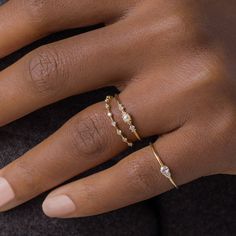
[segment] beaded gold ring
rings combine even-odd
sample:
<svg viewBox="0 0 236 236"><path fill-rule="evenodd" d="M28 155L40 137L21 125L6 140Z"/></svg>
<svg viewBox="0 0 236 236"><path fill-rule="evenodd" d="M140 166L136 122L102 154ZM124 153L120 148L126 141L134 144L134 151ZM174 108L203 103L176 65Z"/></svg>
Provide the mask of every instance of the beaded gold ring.
<svg viewBox="0 0 236 236"><path fill-rule="evenodd" d="M111 120L111 124L116 130L117 135L121 137L122 141L128 145L130 147L134 146L133 145L133 142L129 141L127 137L124 135L122 131L119 127L117 123L114 119L114 118L113 114L111 110L111 100L115 97L111 96L107 96L105 100L105 106L107 111L107 115L110 119Z"/></svg>
<svg viewBox="0 0 236 236"><path fill-rule="evenodd" d="M122 116L122 120L129 126L129 130L135 135L138 140L141 140L141 138L137 131L137 130L133 122L132 116L127 112L124 106L121 102L119 98L118 94L116 94L115 97L114 97L117 102L119 110L120 110Z"/></svg>

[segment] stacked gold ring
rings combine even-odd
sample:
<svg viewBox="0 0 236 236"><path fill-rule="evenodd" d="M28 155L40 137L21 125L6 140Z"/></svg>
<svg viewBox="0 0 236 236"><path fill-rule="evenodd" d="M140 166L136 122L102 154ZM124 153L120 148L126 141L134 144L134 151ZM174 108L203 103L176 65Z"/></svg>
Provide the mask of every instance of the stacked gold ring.
<svg viewBox="0 0 236 236"><path fill-rule="evenodd" d="M111 121L111 125L116 129L117 135L121 137L122 141L128 145L130 147L134 146L133 145L133 142L129 141L127 137L124 135L122 131L119 127L117 123L114 119L113 112L112 114L111 107L111 100L115 97L111 96L107 96L105 100L105 106L107 110L107 115L110 119Z"/></svg>
<svg viewBox="0 0 236 236"><path fill-rule="evenodd" d="M129 127L129 130L135 135L138 140L141 140L141 138L137 131L137 130L134 124L133 123L131 115L127 112L124 106L121 102L118 95L116 93L115 97L111 96L107 96L105 100L105 106L107 110L107 115L109 118L111 122L111 124L116 130L117 135L119 135L124 143L125 143L130 147L134 146L133 145L133 142L129 140L128 140L127 136L123 133L118 124L115 120L112 112L111 105L111 100L114 99L116 100L118 107L121 113L122 119Z"/></svg>
<svg viewBox="0 0 236 236"><path fill-rule="evenodd" d="M111 103L112 99L115 99L117 103L120 113L121 111L122 120L129 126L129 130L135 135L138 140L142 140L133 122L132 117L126 110L125 106L122 104L120 100L118 95L116 93L115 97L111 96L107 96L105 100L105 106L107 111L107 115L109 118L111 122L111 124L116 130L117 135L121 137L122 141L128 145L129 147L133 147L133 142L129 140L125 134L123 133L118 124L115 120L112 111L111 107ZM161 159L158 153L155 149L152 143L150 143L150 147L156 159L160 165L160 170L161 174L167 178L175 188L179 189L178 188L177 184L173 180L171 172L168 166L165 165Z"/></svg>

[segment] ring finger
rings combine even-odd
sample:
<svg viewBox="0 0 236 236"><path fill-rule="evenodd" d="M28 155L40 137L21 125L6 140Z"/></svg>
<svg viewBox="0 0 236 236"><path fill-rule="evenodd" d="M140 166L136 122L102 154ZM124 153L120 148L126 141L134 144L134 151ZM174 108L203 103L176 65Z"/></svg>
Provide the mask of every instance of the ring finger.
<svg viewBox="0 0 236 236"><path fill-rule="evenodd" d="M206 173L201 163L196 158L191 162L188 161L188 157L194 155L197 157L199 153L194 154L190 144L193 139L186 139L187 133L187 129L182 129L174 132L162 138L155 143L155 148L161 155L160 157L164 165L170 167L171 180L163 176L160 171L160 165L153 154L151 148L147 147L132 154L128 157L124 159L114 166L104 171L100 172L88 177L63 186L50 193L43 204L43 209L46 214L51 217L59 217L63 218L74 217L84 217L99 214L110 211L145 200L167 191L174 187L175 184L181 185L200 177Z"/></svg>

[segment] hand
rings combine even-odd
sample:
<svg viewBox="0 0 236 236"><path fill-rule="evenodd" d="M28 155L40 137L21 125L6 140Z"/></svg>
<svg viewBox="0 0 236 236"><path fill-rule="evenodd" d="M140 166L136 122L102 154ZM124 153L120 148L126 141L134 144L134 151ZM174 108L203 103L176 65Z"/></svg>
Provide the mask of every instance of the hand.
<svg viewBox="0 0 236 236"><path fill-rule="evenodd" d="M42 107L69 96L111 85L120 89L120 99L132 117L141 138L157 135L161 136L154 144L155 150L159 153L161 160L171 169L173 180L179 186L203 176L225 173L236 174L236 121L235 40L236 5L235 1L210 1L132 0L96 1L84 0L80 1L58 0L43 1L35 0L11 0L0 8L0 53L4 56L37 39L56 31L105 22L105 27L38 48L0 73L0 94L1 98L0 123L4 125ZM77 175L110 159L127 148L112 126L105 107L105 103L101 102L90 107L78 114L70 120L53 135L18 159L0 170L0 210L4 211L13 208ZM104 213L155 196L169 190L174 186L160 172L160 166L149 146L132 154L109 169L60 187L50 193L43 204L43 211L50 217L78 217ZM122 120L116 102L112 100L112 112L121 129L131 141L137 140Z"/></svg>

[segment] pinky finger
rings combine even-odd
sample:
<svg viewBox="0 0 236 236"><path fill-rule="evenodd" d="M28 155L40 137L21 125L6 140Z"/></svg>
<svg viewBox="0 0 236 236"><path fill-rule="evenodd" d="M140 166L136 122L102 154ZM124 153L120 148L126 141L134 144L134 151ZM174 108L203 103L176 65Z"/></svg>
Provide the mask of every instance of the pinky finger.
<svg viewBox="0 0 236 236"><path fill-rule="evenodd" d="M43 212L50 217L55 217L64 218L89 216L99 214L117 209L152 197L167 191L174 187L169 180L160 173L160 166L150 147L147 147L132 154L114 166L106 170L66 185L54 190L46 199L43 204ZM169 167L172 172L173 178L178 186L197 178L201 176L201 167L198 162L192 163L197 160L190 161L186 159L191 155L192 151L185 139L184 132L176 131L173 133L165 136L156 142L154 146L161 154L163 162Z"/></svg>

